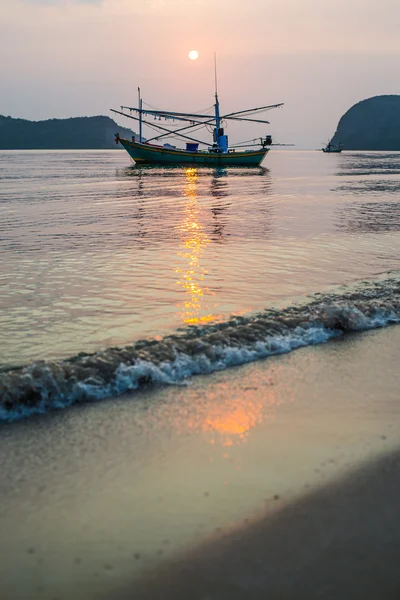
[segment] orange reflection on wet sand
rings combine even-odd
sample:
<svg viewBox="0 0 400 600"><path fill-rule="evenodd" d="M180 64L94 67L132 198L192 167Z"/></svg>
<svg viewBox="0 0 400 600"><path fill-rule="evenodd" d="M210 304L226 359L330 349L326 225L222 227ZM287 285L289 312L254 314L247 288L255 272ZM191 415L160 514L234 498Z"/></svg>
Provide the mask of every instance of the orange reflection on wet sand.
<svg viewBox="0 0 400 600"><path fill-rule="evenodd" d="M186 182L184 193L187 199L185 206L185 217L179 228L182 241L180 245L181 251L177 253L185 262L185 268L176 267L175 271L180 277L177 283L185 290L187 296L182 305L183 310L178 313L185 324L199 324L217 320L221 315L215 315L208 311L207 297L215 294L203 284L208 271L200 263L200 259L211 240L207 235L200 221L197 190L198 182L198 171L194 168L187 168L185 172Z"/></svg>
<svg viewBox="0 0 400 600"><path fill-rule="evenodd" d="M202 429L207 433L219 433L221 443L225 446L230 446L236 443L245 441L252 428L262 421L262 414L263 404L258 401L253 401L243 398L233 400L231 406L217 406L211 410L211 414L207 416Z"/></svg>
<svg viewBox="0 0 400 600"><path fill-rule="evenodd" d="M280 403L275 391L272 387L268 387L267 397L260 398L260 394L256 392L257 386L242 393L241 397L231 399L222 403L215 397L216 403L209 407L208 411L204 418L202 429L204 433L211 434L210 442L214 443L218 440L222 445L228 447L236 444L245 442L248 438L252 430L266 419L274 419L275 413L275 409ZM223 397L230 393L227 385L225 390L219 390L219 394Z"/></svg>

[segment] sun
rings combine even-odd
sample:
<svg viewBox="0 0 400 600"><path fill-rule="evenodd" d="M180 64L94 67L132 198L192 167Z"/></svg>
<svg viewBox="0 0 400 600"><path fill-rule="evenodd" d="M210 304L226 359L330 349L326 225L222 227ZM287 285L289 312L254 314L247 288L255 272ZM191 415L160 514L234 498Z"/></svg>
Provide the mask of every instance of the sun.
<svg viewBox="0 0 400 600"><path fill-rule="evenodd" d="M191 50L188 55L191 60L197 60L199 56L198 52L195 50Z"/></svg>

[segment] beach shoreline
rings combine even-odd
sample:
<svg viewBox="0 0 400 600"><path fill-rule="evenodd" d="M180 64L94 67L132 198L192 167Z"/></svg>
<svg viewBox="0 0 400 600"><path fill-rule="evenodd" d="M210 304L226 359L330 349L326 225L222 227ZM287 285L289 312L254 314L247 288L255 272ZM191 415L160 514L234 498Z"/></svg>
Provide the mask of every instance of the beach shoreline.
<svg viewBox="0 0 400 600"><path fill-rule="evenodd" d="M265 543L255 536L258 529L264 531L269 564L275 545L270 540L270 528L277 527L289 544L286 550L278 545L276 560L299 557L303 556L302 546L288 525L307 513L314 524L323 518L329 533L330 513L340 522L341 507L356 519L364 488L367 500L364 510L382 553L382 568L391 566L398 542L395 524L398 476L393 460L384 457L397 454L400 425L398 354L400 346L400 327L395 327L354 334L319 345L192 379L191 385L167 387L74 407L2 426L0 449L3 457L0 525L2 529L0 577L6 600L49 600L121 598L197 598L193 586L204 592L202 597L243 597L243 580L249 580L248 596L286 598L286 585L301 580L305 585L309 572L303 567L298 577L280 578L277 561L275 582L269 589L258 547ZM322 547L324 524L314 545L313 565L319 553L324 574L315 589L335 590L332 553L336 545ZM339 539L354 553L357 564L362 566L366 542L354 530L352 545L347 546L347 527L332 530L332 541ZM367 467L389 459L388 496L384 502L378 467ZM348 571L336 597L359 598L346 592ZM327 501L335 484L339 504L329 508ZM223 580L213 579L220 561ZM210 575L207 555L215 557ZM393 574L386 599L397 580ZM375 576L370 563L365 578ZM188 577L177 575L186 564ZM379 500L376 517L370 507ZM239 541L247 539L244 553ZM230 551L237 556L230 566ZM194 568L200 579L192 578Z"/></svg>
<svg viewBox="0 0 400 600"><path fill-rule="evenodd" d="M356 332L370 330L400 323L400 307L399 296L400 282L398 273L388 272L372 281L338 287L325 293L320 293L280 309L269 308L255 314L235 315L226 321L192 326L163 337L144 339L123 347L112 346L92 354L80 353L64 360L34 361L24 367L0 372L0 420L10 421L83 402L98 401L152 386L181 384L194 375L207 374L272 356L287 353L299 348L324 343L330 339Z"/></svg>

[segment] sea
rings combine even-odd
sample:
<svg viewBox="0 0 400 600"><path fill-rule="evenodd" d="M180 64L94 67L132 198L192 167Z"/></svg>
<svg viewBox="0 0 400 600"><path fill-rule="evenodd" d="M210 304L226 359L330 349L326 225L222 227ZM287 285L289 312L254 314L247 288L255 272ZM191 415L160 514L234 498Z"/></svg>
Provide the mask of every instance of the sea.
<svg viewBox="0 0 400 600"><path fill-rule="evenodd" d="M0 330L0 420L9 421L87 401L102 401L142 387L184 384L194 375L205 374L305 346L324 342L345 332L381 327L400 321L400 153L376 152L347 152L329 156L319 151L272 150L260 168L219 169L134 166L124 151L0 151L0 247L1 251Z"/></svg>
<svg viewBox="0 0 400 600"><path fill-rule="evenodd" d="M231 169L134 167L125 151L0 151L0 459L0 598L6 600L192 600L244 598L296 598L300 588L309 599L398 599L400 386L400 153L345 151L339 154L272 148L261 167Z"/></svg>

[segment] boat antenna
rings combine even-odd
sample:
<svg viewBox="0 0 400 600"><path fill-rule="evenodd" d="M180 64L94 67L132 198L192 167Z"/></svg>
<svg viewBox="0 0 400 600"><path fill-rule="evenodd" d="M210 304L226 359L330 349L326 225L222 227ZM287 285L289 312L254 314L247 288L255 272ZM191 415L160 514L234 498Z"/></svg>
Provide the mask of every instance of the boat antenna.
<svg viewBox="0 0 400 600"><path fill-rule="evenodd" d="M216 56L216 52L214 52L214 66L215 84L215 95L216 97L218 93L217 86L217 69Z"/></svg>

